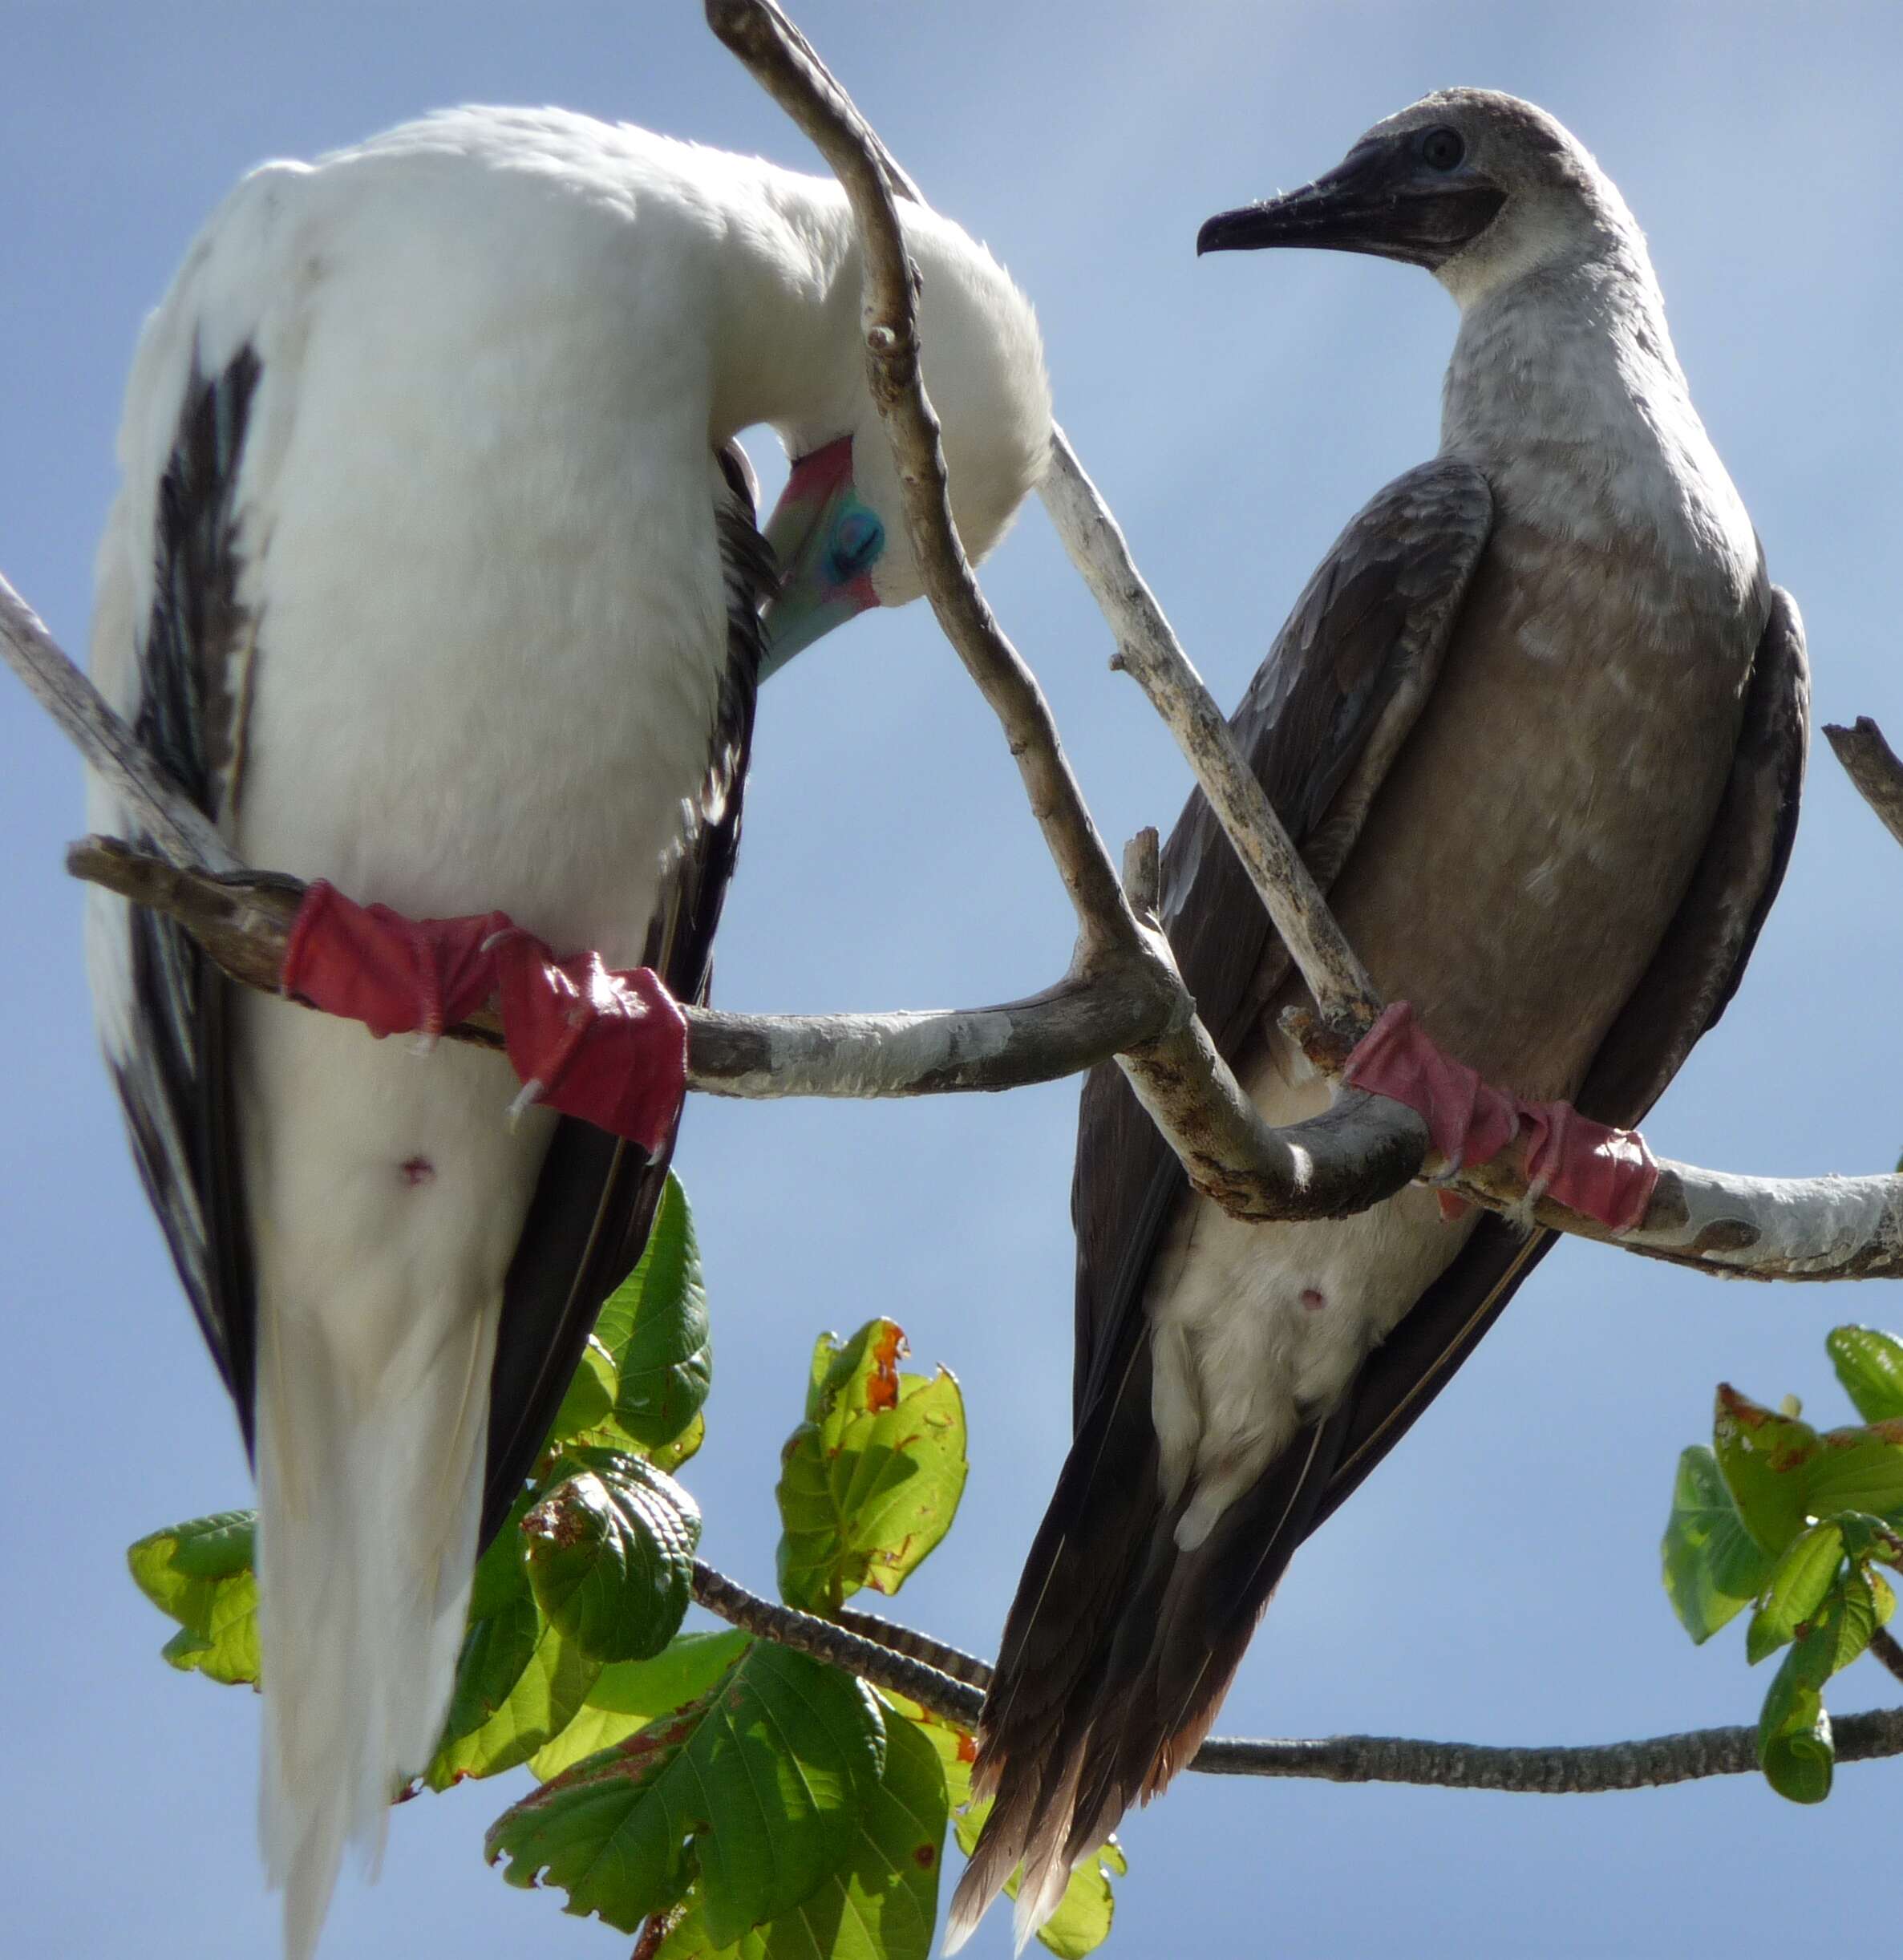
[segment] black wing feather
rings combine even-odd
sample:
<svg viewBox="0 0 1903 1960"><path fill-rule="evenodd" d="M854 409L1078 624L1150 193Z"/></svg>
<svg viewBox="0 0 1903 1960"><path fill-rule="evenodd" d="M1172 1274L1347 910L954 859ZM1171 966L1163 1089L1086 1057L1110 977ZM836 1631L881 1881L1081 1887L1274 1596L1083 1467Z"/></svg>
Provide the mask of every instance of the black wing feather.
<svg viewBox="0 0 1903 1960"><path fill-rule="evenodd" d="M237 1407L248 1450L252 1444L256 1305L252 1251L236 1142L226 1025L231 988L182 927L150 909L128 908L132 1044L109 1058L141 1176L206 1342ZM156 504L154 601L138 650L135 732L194 803L216 821L236 792L235 763L242 737L240 671L253 626L238 600L240 556L234 490L261 364L248 346L211 379L194 364Z"/></svg>

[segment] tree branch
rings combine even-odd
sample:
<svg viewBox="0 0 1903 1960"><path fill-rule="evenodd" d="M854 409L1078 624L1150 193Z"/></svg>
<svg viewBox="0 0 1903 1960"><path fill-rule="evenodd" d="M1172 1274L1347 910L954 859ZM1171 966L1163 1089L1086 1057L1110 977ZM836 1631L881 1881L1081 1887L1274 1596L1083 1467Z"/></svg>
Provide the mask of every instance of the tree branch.
<svg viewBox="0 0 1903 1960"><path fill-rule="evenodd" d="M1087 976L1107 956L1153 957L1174 973L1173 960L1154 919L1140 921L1126 897L1070 768L1039 684L994 618L958 540L949 505L938 425L919 376L914 272L905 254L893 186L903 179L843 89L769 0L706 0L709 25L820 150L848 196L861 245L869 387L892 447L904 496L909 536L938 622L1002 725L1036 818L1073 902L1080 929L1076 969ZM1116 1059L1196 1188L1234 1215L1259 1219L1331 1216L1347 1195L1318 1199L1303 1161L1265 1125L1201 1025L1186 1012L1176 1028L1119 1051ZM1292 865L1314 901L1306 909L1277 893L1273 903L1315 960L1306 977L1350 1044L1381 1005L1331 919L1333 964L1314 953L1328 914L1212 705L1214 735L1192 712L1200 741L1222 747L1269 828L1250 836L1251 865ZM1401 1106L1371 1098L1356 1120L1372 1151L1346 1209L1360 1209L1398 1189L1394 1167L1411 1158L1417 1168L1423 1126ZM1248 792L1230 784L1239 806Z"/></svg>
<svg viewBox="0 0 1903 1960"><path fill-rule="evenodd" d="M1903 1679L1903 1647L1885 1628L1879 1626L1873 1633L1869 1650L1889 1671L1900 1679Z"/></svg>
<svg viewBox="0 0 1903 1960"><path fill-rule="evenodd" d="M920 381L915 273L905 251L893 192L877 145L853 103L777 8L758 0L706 0L708 24L820 151L844 188L852 209L863 257L862 310L871 392L889 435L901 480L909 537L933 610L963 663L1003 726L1033 810L1078 914L1086 966L1095 954L1137 944L1138 926L1063 751L1043 690L994 617L958 540L949 500L939 423Z"/></svg>
<svg viewBox="0 0 1903 1960"><path fill-rule="evenodd" d="M1368 974L1344 935L1241 751L1228 722L1184 652L1132 557L1120 528L1060 428L1053 431L1051 460L1040 495L1063 545L1115 635L1118 650L1111 664L1134 677L1172 732L1307 986L1322 1021L1341 1043L1342 1058L1379 1016L1383 1003Z"/></svg>
<svg viewBox="0 0 1903 1960"><path fill-rule="evenodd" d="M43 622L3 576L0 576L0 649L14 670L86 757L90 766L176 862L221 871L237 869L240 863L209 819L158 766L143 745L55 641Z"/></svg>
<svg viewBox="0 0 1903 1960"><path fill-rule="evenodd" d="M1852 727L1825 723L1823 731L1853 784L1896 840L1903 844L1903 763L1890 747L1877 723L1869 717L1860 717Z"/></svg>
<svg viewBox="0 0 1903 1960"><path fill-rule="evenodd" d="M1577 1795L1638 1789L1757 1771L1756 1727L1740 1725L1600 1745L1504 1747L1367 1735L1303 1739L1210 1739L1187 1767L1209 1775L1301 1777L1344 1783L1375 1782L1524 1794ZM872 1615L844 1612L837 1624L761 1599L697 1561L693 1585L696 1601L719 1616L763 1638L798 1649L908 1698L967 1731L976 1723L991 1671L986 1662ZM1903 1707L1832 1718L1836 1760L1848 1762L1903 1755Z"/></svg>
<svg viewBox="0 0 1903 1960"><path fill-rule="evenodd" d="M913 1658L833 1622L755 1596L698 1559L693 1567L692 1591L696 1602L719 1617L751 1633L842 1668L878 1687L897 1692L967 1730L975 1727L982 1703L982 1693L930 1665Z"/></svg>

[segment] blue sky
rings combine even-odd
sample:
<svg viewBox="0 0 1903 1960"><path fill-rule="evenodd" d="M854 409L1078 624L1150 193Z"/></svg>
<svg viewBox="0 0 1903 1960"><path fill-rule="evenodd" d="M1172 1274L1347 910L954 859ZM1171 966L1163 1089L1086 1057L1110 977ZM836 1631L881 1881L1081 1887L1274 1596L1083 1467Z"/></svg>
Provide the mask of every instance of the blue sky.
<svg viewBox="0 0 1903 1960"><path fill-rule="evenodd" d="M1475 82L1538 99L1593 147L1648 230L1693 394L1808 626L1820 719L1903 719L1895 633L1903 262L1895 217L1903 51L1889 8L1419 6L811 4L799 17L936 204L992 242L1039 306L1061 418L1117 508L1151 580L1221 699L1233 700L1321 551L1375 488L1432 452L1453 310L1423 274L1346 257L1192 257L1203 217L1330 166L1367 124L1435 86ZM124 1577L123 1546L153 1526L246 1500L237 1434L140 1200L91 1039L63 845L82 821L74 758L22 693L0 680L0 824L7 839L0 1021L14 1035L0 1158L7 1342L0 1387L9 1662L0 1678L0 1821L11 1950L217 1959L271 1950L253 1845L255 1704L162 1666L164 1626ZM1732 1634L1694 1653L1658 1589L1656 1547L1678 1449L1704 1433L1717 1379L1844 1419L1820 1342L1838 1320L1903 1326L1895 1293L1727 1286L1577 1245L1557 1253L1403 1449L1294 1565L1218 1725L1228 1733L1391 1732L1500 1741L1600 1740L1752 1718L1763 1688ZM202 217L241 171L460 100L553 102L812 167L811 153L685 5L123 8L2 0L0 566L77 652L132 337ZM1070 1086L886 1107L694 1104L678 1160L698 1210L717 1322L710 1444L690 1470L716 1564L771 1585L773 1478L814 1334L888 1311L966 1385L974 1455L959 1526L897 1603L923 1626L990 1652L1068 1421ZM1747 1779L1635 1796L1558 1800L1188 1778L1131 1824L1115 1952L1646 1955L1860 1931L1895 1843L1896 1767L1847 1768L1828 1806L1801 1812ZM1032 991L1063 969L1070 921L994 724L922 611L863 620L804 660L763 699L743 861L723 931L719 998L785 1010L971 1003ZM1820 747L1796 858L1743 995L1648 1126L1663 1152L1757 1172L1886 1168L1903 1143L1897 1054L1882 1017L1903 959L1903 864ZM1113 840L1176 816L1187 780L1034 508L986 575L998 609L1043 679L1098 819ZM487 1786L404 1808L375 1890L346 1882L327 1953L612 1955L627 1942L484 1872L479 1839L507 1793ZM1843 1710L1897 1696L1869 1662L1836 1684ZM974 1953L1008 1952L1005 1927L988 1923Z"/></svg>

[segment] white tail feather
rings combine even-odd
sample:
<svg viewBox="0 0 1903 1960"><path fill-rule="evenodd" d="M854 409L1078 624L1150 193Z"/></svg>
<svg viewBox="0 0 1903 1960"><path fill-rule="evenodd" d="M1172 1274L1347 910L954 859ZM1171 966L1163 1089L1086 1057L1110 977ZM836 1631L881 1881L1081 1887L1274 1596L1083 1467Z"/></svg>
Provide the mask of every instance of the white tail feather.
<svg viewBox="0 0 1903 1960"><path fill-rule="evenodd" d="M427 1327L414 1325L380 1366L367 1369L322 1318L261 1312L257 1418L259 1615L265 1699L260 1826L269 1881L282 1889L287 1960L310 1960L348 1841L375 1877L392 1795L427 1765L443 1722L463 1636L480 1516L494 1314L463 1314L432 1342Z"/></svg>

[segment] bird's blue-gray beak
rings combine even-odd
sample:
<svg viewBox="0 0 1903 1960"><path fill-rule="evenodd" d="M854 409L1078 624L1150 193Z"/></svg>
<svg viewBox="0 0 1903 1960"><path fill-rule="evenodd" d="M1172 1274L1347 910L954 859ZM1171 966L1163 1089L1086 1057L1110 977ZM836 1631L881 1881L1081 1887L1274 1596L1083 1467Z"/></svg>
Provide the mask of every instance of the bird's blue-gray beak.
<svg viewBox="0 0 1903 1960"><path fill-rule="evenodd" d="M782 569L780 584L762 614L766 643L760 672L762 680L826 634L880 602L870 575L886 546L884 527L877 516L858 498L852 478L852 439L846 436L798 460L763 533Z"/></svg>
<svg viewBox="0 0 1903 1960"><path fill-rule="evenodd" d="M1455 130L1442 127L1362 141L1334 170L1292 192L1212 217L1200 229L1197 253L1304 246L1372 254L1436 269L1485 229L1504 204L1506 194L1467 163L1464 141Z"/></svg>

